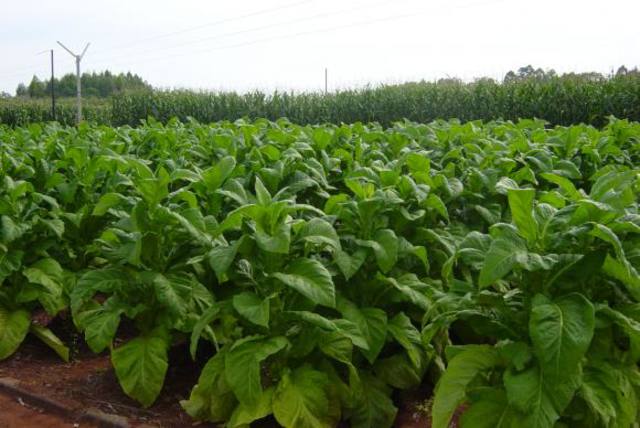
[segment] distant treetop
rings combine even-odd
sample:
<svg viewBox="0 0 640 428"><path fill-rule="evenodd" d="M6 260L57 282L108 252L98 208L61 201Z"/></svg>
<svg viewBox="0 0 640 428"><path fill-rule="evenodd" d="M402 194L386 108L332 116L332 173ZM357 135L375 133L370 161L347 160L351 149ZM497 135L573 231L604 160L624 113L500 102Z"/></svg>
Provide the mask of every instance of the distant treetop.
<svg viewBox="0 0 640 428"><path fill-rule="evenodd" d="M85 73L81 75L82 91L83 95L91 97L105 98L115 94L132 91L149 90L153 88L139 76L130 72L117 74L112 74L109 70L98 73ZM26 85L22 83L18 85L16 92L16 96L21 97L40 98L49 96L51 89L51 81L47 80L41 81L38 77L34 75L30 83ZM71 97L76 95L76 78L74 74L69 73L59 78L54 79L56 95L60 97Z"/></svg>
<svg viewBox="0 0 640 428"><path fill-rule="evenodd" d="M607 79L607 76L596 72L583 72L579 73L571 72L558 75L554 69L544 70L541 68L535 68L531 65L527 65L526 67L521 67L516 71L509 71L504 77L504 83L513 83L532 79L537 80L546 80L558 77L580 79L578 80L599 81ZM637 68L629 70L622 64L615 73L615 76L622 76L630 74L638 75L640 73Z"/></svg>

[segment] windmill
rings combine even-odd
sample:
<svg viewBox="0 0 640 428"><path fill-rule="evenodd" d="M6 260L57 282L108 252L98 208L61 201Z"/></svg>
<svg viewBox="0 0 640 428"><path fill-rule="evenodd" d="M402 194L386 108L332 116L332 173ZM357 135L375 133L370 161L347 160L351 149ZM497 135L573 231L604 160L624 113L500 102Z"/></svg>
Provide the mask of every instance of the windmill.
<svg viewBox="0 0 640 428"><path fill-rule="evenodd" d="M81 84L80 63L88 48L90 44L88 42L81 54L77 55L65 46L58 40L57 43L74 57L76 62L77 91L77 123L79 124L82 119L82 113L81 90Z"/></svg>

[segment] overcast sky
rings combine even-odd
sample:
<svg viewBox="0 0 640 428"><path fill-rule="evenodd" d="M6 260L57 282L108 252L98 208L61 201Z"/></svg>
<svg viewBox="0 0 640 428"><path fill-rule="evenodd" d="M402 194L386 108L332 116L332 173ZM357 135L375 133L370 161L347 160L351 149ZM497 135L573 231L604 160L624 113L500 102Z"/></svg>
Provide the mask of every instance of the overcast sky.
<svg viewBox="0 0 640 428"><path fill-rule="evenodd" d="M154 86L243 91L254 89L320 90L324 85L324 67L328 68L330 89L422 79L431 80L448 76L466 79L483 76L501 78L508 71L528 64L558 71L596 71L607 73L623 64L629 67L640 65L640 0L394 0L261 0L210 1L108 0L98 1L74 0L43 1L29 0L0 0L0 91L14 92L19 82L29 81L34 74L45 79L49 74L48 56L39 52L54 47L56 75L74 72L74 59L54 43L59 40L75 51L81 51L86 42L92 42L82 63L83 71L111 70L136 72Z"/></svg>

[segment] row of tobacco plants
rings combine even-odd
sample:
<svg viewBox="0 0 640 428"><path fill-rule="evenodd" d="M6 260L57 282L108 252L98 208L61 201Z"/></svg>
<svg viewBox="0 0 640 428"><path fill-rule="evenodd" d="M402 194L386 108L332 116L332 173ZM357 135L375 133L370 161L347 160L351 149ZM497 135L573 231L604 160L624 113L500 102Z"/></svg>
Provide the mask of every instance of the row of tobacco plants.
<svg viewBox="0 0 640 428"><path fill-rule="evenodd" d="M640 147L640 124L613 120L602 131L588 126L546 128L540 121L402 123L386 129L376 125L298 126L283 120L213 124L148 122L137 128L82 125L76 129L44 124L0 131L0 359L14 354L28 333L39 337L64 359L70 358L68 346L50 330L32 321L33 314L43 310L53 317L66 312L93 352L108 352L123 391L144 406L152 405L161 391L169 363L168 349L185 341L194 359L206 351L208 360L183 407L193 418L239 427L267 417L286 427L335 427L341 420L354 427L388 427L395 421L397 392L426 385L435 387L431 415L434 427L447 427L453 414L462 411L461 425L471 427L631 426L638 418L640 390L640 217L638 210Z"/></svg>

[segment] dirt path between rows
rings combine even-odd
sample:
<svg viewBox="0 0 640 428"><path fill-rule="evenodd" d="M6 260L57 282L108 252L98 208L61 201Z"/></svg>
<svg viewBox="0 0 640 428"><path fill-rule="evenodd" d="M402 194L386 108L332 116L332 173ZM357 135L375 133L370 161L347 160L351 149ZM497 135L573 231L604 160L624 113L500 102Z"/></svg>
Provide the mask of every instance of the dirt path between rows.
<svg viewBox="0 0 640 428"><path fill-rule="evenodd" d="M179 401L188 397L191 388L197 381L203 362L193 362L184 349L175 349L170 356L171 361L163 390L155 404L148 409L144 409L122 392L110 362L109 354L96 355L86 350L80 351L70 363L63 362L47 347L38 341L28 339L18 351L7 360L0 362L0 428L79 428L103 426L141 428L173 428L186 427L211 428L217 425L193 421L180 407ZM394 426L400 428L430 428L429 418L419 408L432 393L428 388L410 392L398 398L399 412ZM275 426L274 421L265 421L260 426ZM104 420L115 422L103 425ZM456 420L450 426L457 427Z"/></svg>
<svg viewBox="0 0 640 428"><path fill-rule="evenodd" d="M94 427L89 423L78 423L48 412L40 408L25 403L22 397L18 396L10 396L4 393L0 393L0 428L83 428Z"/></svg>
<svg viewBox="0 0 640 428"><path fill-rule="evenodd" d="M196 383L200 368L196 363L186 358L181 361L173 361L167 374L164 388L157 402L150 409L144 409L122 392L107 354L96 355L88 351L83 351L68 363L63 362L48 348L38 341L28 339L12 357L0 363L0 398L7 411L0 411L0 428L11 427L72 427L75 421L83 427L89 426L86 417L87 413L108 417L113 414L124 426L174 428L191 426L194 422L180 407L179 401L188 397L191 387ZM25 392L27 396L21 399L26 405L21 405L11 388L2 388L2 381L15 381L18 389ZM53 409L45 404L40 409L29 396L43 397L54 403ZM200 424L198 428L213 427L208 424ZM41 419L51 416L51 420Z"/></svg>

